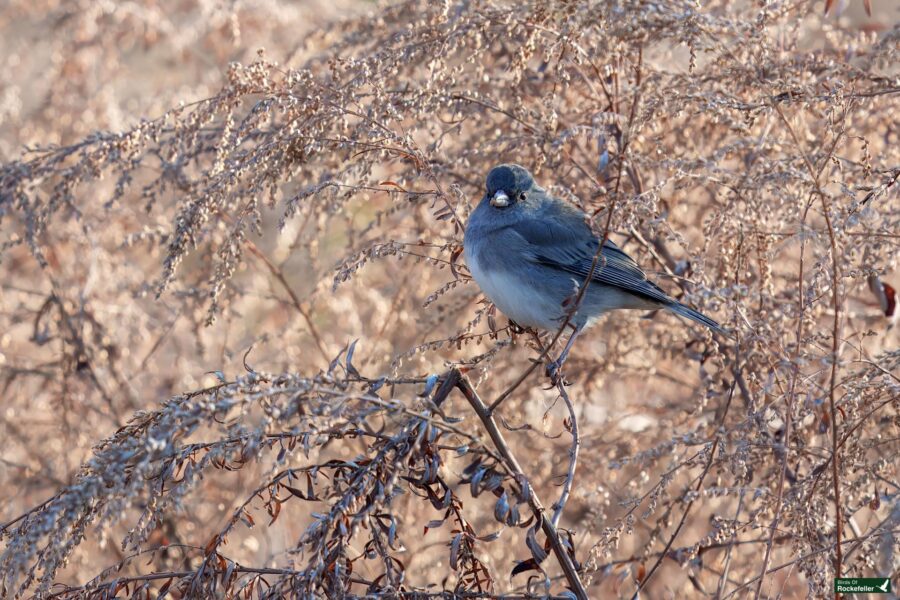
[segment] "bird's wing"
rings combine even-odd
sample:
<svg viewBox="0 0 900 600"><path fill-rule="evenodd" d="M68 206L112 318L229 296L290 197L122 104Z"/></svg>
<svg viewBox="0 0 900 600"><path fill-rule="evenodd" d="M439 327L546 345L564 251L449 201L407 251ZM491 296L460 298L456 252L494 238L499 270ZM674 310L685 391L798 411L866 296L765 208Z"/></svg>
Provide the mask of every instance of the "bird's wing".
<svg viewBox="0 0 900 600"><path fill-rule="evenodd" d="M533 261L544 266L566 272L585 280L589 275L600 241L591 231L580 212L568 211L545 214L543 218L523 220L512 225L511 229L526 241ZM650 282L635 261L611 241L607 240L603 245L601 256L592 274L592 281L615 287L660 303L668 304L673 301L661 288Z"/></svg>

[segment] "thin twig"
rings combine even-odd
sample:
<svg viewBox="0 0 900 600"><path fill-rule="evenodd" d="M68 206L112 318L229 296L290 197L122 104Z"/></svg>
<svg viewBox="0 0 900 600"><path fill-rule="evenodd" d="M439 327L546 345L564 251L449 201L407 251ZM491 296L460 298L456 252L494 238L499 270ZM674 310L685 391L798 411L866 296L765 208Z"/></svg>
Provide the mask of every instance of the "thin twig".
<svg viewBox="0 0 900 600"><path fill-rule="evenodd" d="M730 551L732 547L756 544L763 544L767 542L767 538L761 538L750 540L730 540L726 542L720 542L698 547L696 554L701 555L707 552L724 549ZM656 558L664 555L663 550L648 554L639 554L633 555L627 558L612 560L608 562L597 566L595 570L601 572L611 567L645 561L649 558ZM793 537L789 535L783 535L775 539L779 542L784 542L789 540ZM668 557L674 559L677 551L669 552Z"/></svg>
<svg viewBox="0 0 900 600"><path fill-rule="evenodd" d="M578 457L580 446L580 440L577 419L573 404L566 390L563 382L559 381L557 384L560 396L563 400L569 412L570 424L570 432L572 436L572 442L569 451L569 464L565 481L562 488L559 500L553 505L554 513L552 519L553 526L558 526L573 486Z"/></svg>
<svg viewBox="0 0 900 600"><path fill-rule="evenodd" d="M720 600L725 590L728 580L728 575L730 570L733 553L732 553L734 546L745 542L734 541L734 538L737 532L736 528L726 545L727 547L725 559L722 574L719 580L715 597ZM733 521L737 522L743 507L745 493L742 489L739 498ZM768 539L765 541L768 543Z"/></svg>
<svg viewBox="0 0 900 600"><path fill-rule="evenodd" d="M794 363L794 370L786 408L782 463L778 482L775 513L771 524L762 567L753 600L759 600L765 573L768 567L776 531L780 520L784 494L784 486L788 467L793 420L792 418L795 398L796 384L799 375L796 363Z"/></svg>
<svg viewBox="0 0 900 600"><path fill-rule="evenodd" d="M680 532L695 501L693 498L688 503L675 530L669 539L664 549L657 559L648 573L640 582L632 600L637 600L641 591L647 584L655 573ZM721 437L716 434L709 452L709 456L703 471L698 479L694 491L699 492L706 477L714 461L715 456ZM733 381L731 387L725 407L717 427L721 427L724 423L734 395L736 385Z"/></svg>
<svg viewBox="0 0 900 600"><path fill-rule="evenodd" d="M259 259L276 279L291 299L291 303L303 318L321 356L325 359L326 363L331 361L332 357L329 354L308 310L302 304L285 277L282 270L273 264L257 246L251 240L247 239L245 241L250 252Z"/></svg>

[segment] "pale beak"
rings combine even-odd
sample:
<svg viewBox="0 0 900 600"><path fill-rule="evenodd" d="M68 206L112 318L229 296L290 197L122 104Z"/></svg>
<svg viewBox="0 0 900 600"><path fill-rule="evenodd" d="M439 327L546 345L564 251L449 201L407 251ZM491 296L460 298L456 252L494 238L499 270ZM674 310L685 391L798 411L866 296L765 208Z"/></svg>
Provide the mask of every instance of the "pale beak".
<svg viewBox="0 0 900 600"><path fill-rule="evenodd" d="M499 207L501 208L509 206L509 197L503 190L498 190L493 196L490 201L490 204L495 207Z"/></svg>

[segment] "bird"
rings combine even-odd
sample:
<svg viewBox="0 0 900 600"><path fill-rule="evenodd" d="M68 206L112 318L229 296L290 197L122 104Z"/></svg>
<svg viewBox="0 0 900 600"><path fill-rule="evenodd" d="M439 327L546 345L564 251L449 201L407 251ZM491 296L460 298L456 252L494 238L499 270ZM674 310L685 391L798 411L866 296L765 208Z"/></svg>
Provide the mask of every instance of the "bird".
<svg viewBox="0 0 900 600"><path fill-rule="evenodd" d="M473 278L486 297L518 327L555 331L566 325L572 332L560 356L546 367L553 382L558 381L561 369L577 337L603 314L619 309L667 310L703 325L719 334L728 335L716 321L671 297L649 279L637 263L617 245L608 239L602 240L591 230L589 217L571 203L555 198L537 184L529 171L519 164L502 164L490 169L485 182L485 194L471 214L465 227L463 249L466 264Z"/></svg>

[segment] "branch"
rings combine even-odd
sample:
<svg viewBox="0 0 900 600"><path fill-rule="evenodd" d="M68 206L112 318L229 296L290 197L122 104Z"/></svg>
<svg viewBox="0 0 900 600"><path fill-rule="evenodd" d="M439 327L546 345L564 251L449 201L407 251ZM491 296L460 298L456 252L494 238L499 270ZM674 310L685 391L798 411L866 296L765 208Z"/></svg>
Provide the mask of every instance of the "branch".
<svg viewBox="0 0 900 600"><path fill-rule="evenodd" d="M581 581L573 560L562 541L552 520L546 518L545 509L499 429L490 409L482 400L472 386L469 380L456 369L452 369L444 384L452 380L457 380L455 384L467 399L481 420L506 466L514 475L522 497L526 499L533 513L540 524L563 571L570 588L578 600L587 600L588 596Z"/></svg>

